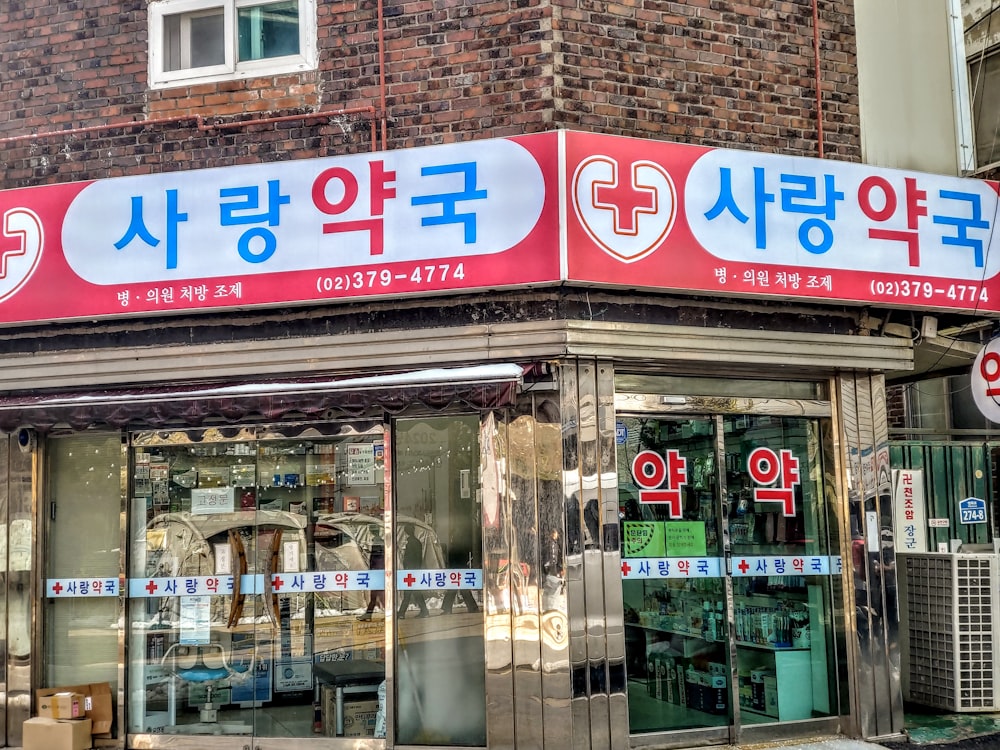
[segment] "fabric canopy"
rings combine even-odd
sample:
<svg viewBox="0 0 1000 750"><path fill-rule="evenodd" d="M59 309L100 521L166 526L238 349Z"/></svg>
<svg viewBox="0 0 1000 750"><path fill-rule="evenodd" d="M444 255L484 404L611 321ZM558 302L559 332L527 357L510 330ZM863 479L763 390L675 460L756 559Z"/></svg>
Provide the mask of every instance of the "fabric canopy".
<svg viewBox="0 0 1000 750"><path fill-rule="evenodd" d="M79 430L103 425L119 428L131 425L156 427L180 425L200 426L207 423L247 421L269 421L290 418L326 419L341 416L357 416L377 410L397 413L414 404L439 409L455 404L478 409L503 407L513 402L525 370L514 364L493 364L465 368L435 369L354 378L259 381L217 385L157 386L43 394L0 395L0 429L8 431L27 426L44 432L60 425Z"/></svg>

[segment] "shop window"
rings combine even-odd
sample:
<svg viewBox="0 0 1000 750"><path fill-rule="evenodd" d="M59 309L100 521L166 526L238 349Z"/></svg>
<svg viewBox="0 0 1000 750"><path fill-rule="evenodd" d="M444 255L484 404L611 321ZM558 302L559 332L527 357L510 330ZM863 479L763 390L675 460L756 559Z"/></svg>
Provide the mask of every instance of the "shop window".
<svg viewBox="0 0 1000 750"><path fill-rule="evenodd" d="M236 79L252 76L282 74L316 67L316 25L315 0L281 0L277 2L263 2L251 0L161 0L150 5L150 83L155 88Z"/></svg>
<svg viewBox="0 0 1000 750"><path fill-rule="evenodd" d="M49 592L45 606L45 646L44 685L53 686L108 682L117 687L120 614L118 584L121 565L121 489L122 449L119 435L76 436L54 439L48 441L46 511L48 523L45 563L46 588Z"/></svg>
<svg viewBox="0 0 1000 750"><path fill-rule="evenodd" d="M827 520L828 472L819 419L748 415L619 417L617 426L623 586L630 731L638 733L797 721L836 715L833 586L843 563L830 544Z"/></svg>
<svg viewBox="0 0 1000 750"><path fill-rule="evenodd" d="M396 423L394 485L397 493L394 520L397 529L396 620L394 647L397 661L395 738L396 744L482 746L486 744L484 613L496 610L502 595L498 587L483 587L483 535L497 535L495 485L486 481L496 463L495 444L488 419L481 430L478 416L401 419ZM518 574L506 560L494 560L496 569L508 571L504 587L515 585L509 579Z"/></svg>
<svg viewBox="0 0 1000 750"><path fill-rule="evenodd" d="M976 168L982 169L1000 162L1000 57L999 50L993 50L991 53L977 56L969 62L969 75L972 97L973 121L975 140Z"/></svg>

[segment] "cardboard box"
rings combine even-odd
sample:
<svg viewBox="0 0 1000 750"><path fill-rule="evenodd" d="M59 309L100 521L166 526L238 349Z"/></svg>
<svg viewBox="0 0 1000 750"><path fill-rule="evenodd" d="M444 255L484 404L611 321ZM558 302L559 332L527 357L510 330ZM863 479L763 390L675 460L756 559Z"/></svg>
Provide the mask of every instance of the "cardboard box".
<svg viewBox="0 0 1000 750"><path fill-rule="evenodd" d="M57 720L45 717L35 717L24 721L23 726L23 750L85 750L92 747L91 738L92 723L89 719L63 720Z"/></svg>
<svg viewBox="0 0 1000 750"><path fill-rule="evenodd" d="M84 712L87 718L91 720L93 734L104 734L111 731L114 717L110 682L43 688L36 690L36 705L40 705L42 699L55 694L69 692L78 693L84 695Z"/></svg>
<svg viewBox="0 0 1000 750"><path fill-rule="evenodd" d="M374 737L375 722L378 710L378 700L362 701L344 702L344 737Z"/></svg>
<svg viewBox="0 0 1000 750"><path fill-rule="evenodd" d="M66 691L44 696L39 698L37 709L37 716L54 719L76 719L84 717L84 695L79 693Z"/></svg>

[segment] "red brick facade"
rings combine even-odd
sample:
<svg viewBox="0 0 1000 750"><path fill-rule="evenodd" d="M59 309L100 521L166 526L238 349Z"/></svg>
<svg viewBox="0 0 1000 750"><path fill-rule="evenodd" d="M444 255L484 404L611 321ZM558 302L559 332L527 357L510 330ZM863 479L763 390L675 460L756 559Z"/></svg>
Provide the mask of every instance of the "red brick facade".
<svg viewBox="0 0 1000 750"><path fill-rule="evenodd" d="M0 135L1 188L141 173L364 151L381 144L382 84L378 67L383 56L386 149L566 128L809 156L819 153L812 0L723 2L716 0L595 2L591 0L383 0L381 36L377 3L318 3L319 69L301 74L156 90L147 87L147 3L142 0L7 0L0 7ZM823 149L830 159L861 160L852 7L841 0L818 0ZM342 110L348 113L250 126L231 121ZM148 119L158 124L112 128L108 125ZM208 127L216 120L229 123L224 130Z"/></svg>

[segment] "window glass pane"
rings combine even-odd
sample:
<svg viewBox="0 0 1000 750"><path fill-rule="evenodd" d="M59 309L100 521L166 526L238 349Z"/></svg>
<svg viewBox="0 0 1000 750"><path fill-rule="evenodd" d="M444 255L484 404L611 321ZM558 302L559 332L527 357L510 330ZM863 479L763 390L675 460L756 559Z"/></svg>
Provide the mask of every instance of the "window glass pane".
<svg viewBox="0 0 1000 750"><path fill-rule="evenodd" d="M299 54L299 19L298 2L292 1L275 3L238 9L239 61L255 60Z"/></svg>
<svg viewBox="0 0 1000 750"><path fill-rule="evenodd" d="M382 425L335 425L326 433L310 428L307 437L288 437L276 431L259 437L248 431L220 440L220 431L134 434L130 483L131 511L131 586L129 630L129 729L134 732L194 735L255 735L259 737L374 736L379 688L385 678L385 617L381 605L384 585L384 454Z"/></svg>
<svg viewBox="0 0 1000 750"><path fill-rule="evenodd" d="M50 686L103 682L117 683L119 596L84 596L80 591L81 580L89 587L93 580L117 582L121 563L121 528L107 519L119 517L121 509L121 443L118 435L61 438L49 440L47 476L50 483L46 498L52 519L49 528L46 578L65 581L63 587L76 589L73 594L46 602L45 639L46 650L45 685Z"/></svg>
<svg viewBox="0 0 1000 750"><path fill-rule="evenodd" d="M726 415L724 419L727 498L733 582L739 704L743 723L781 722L836 715L835 655L833 646L831 576L839 575L839 564L831 553L826 521L825 472L829 471L821 449L820 422L810 419Z"/></svg>
<svg viewBox="0 0 1000 750"><path fill-rule="evenodd" d="M725 595L722 576L715 424L711 418L641 419L620 417L627 439L618 445L619 489L623 567L628 577L623 581L630 730L635 733L729 725L730 721Z"/></svg>
<svg viewBox="0 0 1000 750"><path fill-rule="evenodd" d="M170 15L164 18L164 70L171 71L225 64L225 34L223 9L219 8L206 12Z"/></svg>
<svg viewBox="0 0 1000 750"><path fill-rule="evenodd" d="M615 385L617 392L676 395L753 397L757 398L826 399L826 389L822 383L788 380L780 381L727 378L696 378L676 376L635 374L616 374Z"/></svg>
<svg viewBox="0 0 1000 750"><path fill-rule="evenodd" d="M994 54L970 64L970 80L973 93L973 111L976 147L976 165L981 167L1000 161L1000 54Z"/></svg>
<svg viewBox="0 0 1000 750"><path fill-rule="evenodd" d="M479 504L480 428L478 416L399 420L397 424L395 448L396 602L396 740L397 744L481 746L485 744L485 672L482 573L482 523Z"/></svg>

